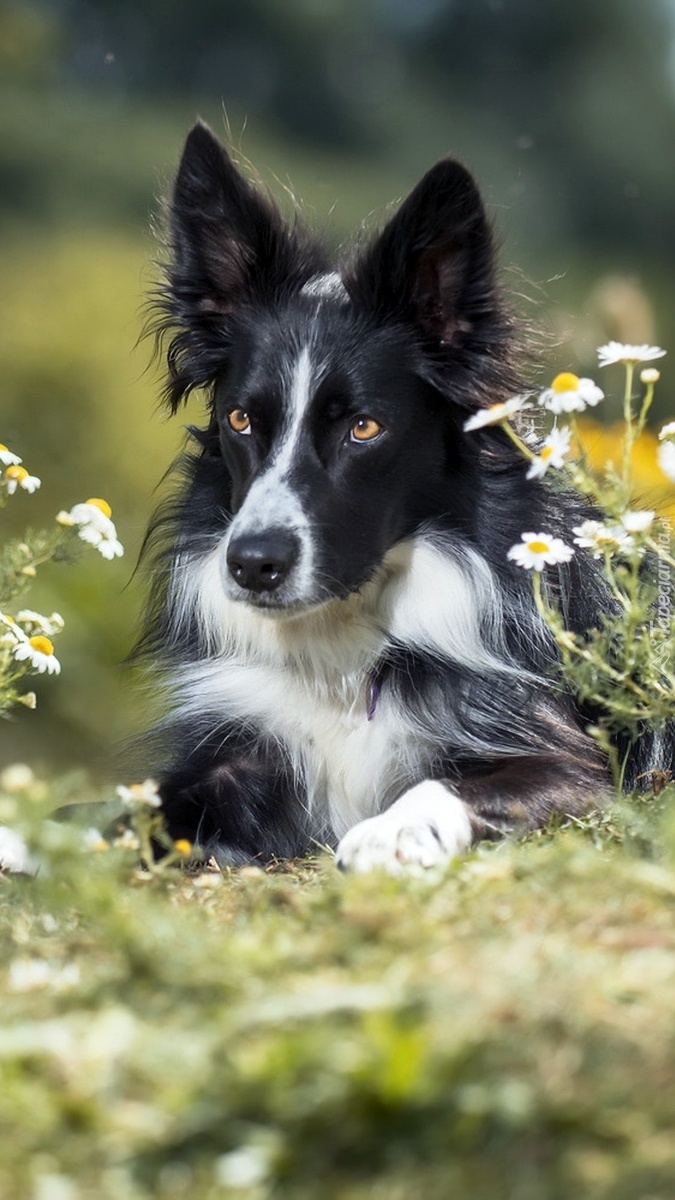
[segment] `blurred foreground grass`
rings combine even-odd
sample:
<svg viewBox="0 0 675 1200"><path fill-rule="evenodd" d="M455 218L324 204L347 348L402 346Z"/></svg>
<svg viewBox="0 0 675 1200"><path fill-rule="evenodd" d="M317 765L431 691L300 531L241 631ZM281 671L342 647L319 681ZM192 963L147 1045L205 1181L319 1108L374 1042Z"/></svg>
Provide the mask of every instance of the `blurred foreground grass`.
<svg viewBox="0 0 675 1200"><path fill-rule="evenodd" d="M2 1023L0 1031L0 1194L6 1200L197 1200L338 1197L349 1200L442 1200L452 1195L487 1200L669 1200L675 1193L675 826L672 788L658 798L518 843L482 848L434 880L339 876L326 856L268 871L253 869L193 876L172 869L153 877L137 868L133 851L82 852L66 826L41 834L43 865L37 879L3 879L0 884Z"/></svg>

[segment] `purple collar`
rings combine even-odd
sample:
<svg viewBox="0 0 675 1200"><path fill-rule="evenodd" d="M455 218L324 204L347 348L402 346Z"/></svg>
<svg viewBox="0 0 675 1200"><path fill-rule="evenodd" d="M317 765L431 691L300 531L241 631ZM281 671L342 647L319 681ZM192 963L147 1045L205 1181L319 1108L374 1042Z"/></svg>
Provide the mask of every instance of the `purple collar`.
<svg viewBox="0 0 675 1200"><path fill-rule="evenodd" d="M381 677L377 668L373 668L370 673L368 678L367 701L366 714L368 722L374 718L376 708L380 693Z"/></svg>

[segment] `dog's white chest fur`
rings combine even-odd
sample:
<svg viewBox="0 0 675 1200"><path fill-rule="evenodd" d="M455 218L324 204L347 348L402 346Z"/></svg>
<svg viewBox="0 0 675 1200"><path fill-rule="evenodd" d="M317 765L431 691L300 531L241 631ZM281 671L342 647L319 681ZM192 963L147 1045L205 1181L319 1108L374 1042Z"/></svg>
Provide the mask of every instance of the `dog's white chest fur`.
<svg viewBox="0 0 675 1200"><path fill-rule="evenodd" d="M282 744L318 827L328 822L338 838L359 821L384 810L415 780L423 779L433 763L434 743L415 723L409 711L386 689L377 697L376 665L388 647L405 645L441 656L446 660L508 672L512 667L498 651L500 610L492 577L483 559L465 550L455 558L423 535L390 550L379 573L357 594L281 620L229 599L222 586L222 545L196 560L184 560L176 572L172 603L177 623L196 616L208 657L179 669L173 682L177 713L212 723L213 730L225 722L244 723Z"/></svg>

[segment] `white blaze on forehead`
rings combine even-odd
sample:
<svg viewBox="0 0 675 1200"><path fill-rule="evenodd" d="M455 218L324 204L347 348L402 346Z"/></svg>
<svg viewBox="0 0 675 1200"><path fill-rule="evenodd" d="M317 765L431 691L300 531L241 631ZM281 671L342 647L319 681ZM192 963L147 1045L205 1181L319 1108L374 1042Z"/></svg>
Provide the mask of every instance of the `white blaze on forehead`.
<svg viewBox="0 0 675 1200"><path fill-rule="evenodd" d="M289 482L289 475L316 379L308 347L303 347L288 377L284 397L284 415L276 444L272 448L266 469L253 483L241 508L230 526L228 542L234 537L282 528L297 535L301 549L297 572L299 589L312 587L314 552L309 520L302 501Z"/></svg>
<svg viewBox="0 0 675 1200"><path fill-rule="evenodd" d="M347 300L348 296L341 277L337 271L315 276L306 283L302 289L302 293L320 299L338 299Z"/></svg>
<svg viewBox="0 0 675 1200"><path fill-rule="evenodd" d="M294 524L300 516L301 524L306 522L300 501L289 485L288 478L307 409L311 398L313 369L309 351L306 346L300 353L288 378L284 399L285 411L276 444L272 448L266 469L253 483L244 502L231 527L233 537L242 532L255 532L272 527L287 526L290 517Z"/></svg>
<svg viewBox="0 0 675 1200"><path fill-rule="evenodd" d="M292 372L286 403L287 407L287 414L278 449L272 454L272 466L277 472L284 473L290 466L301 429L312 395L312 386L313 368L308 348L306 346L300 353Z"/></svg>

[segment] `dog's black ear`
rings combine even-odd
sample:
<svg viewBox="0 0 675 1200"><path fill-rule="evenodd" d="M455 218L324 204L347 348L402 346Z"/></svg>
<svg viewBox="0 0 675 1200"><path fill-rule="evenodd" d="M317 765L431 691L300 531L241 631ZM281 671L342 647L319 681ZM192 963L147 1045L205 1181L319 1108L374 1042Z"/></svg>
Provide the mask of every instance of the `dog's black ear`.
<svg viewBox="0 0 675 1200"><path fill-rule="evenodd" d="M477 186L469 172L454 160L442 160L426 174L373 243L357 261L350 277L345 281L353 297L387 319L394 315L413 320L428 334L442 343L453 343L463 334L492 319L494 310L494 258L491 231Z"/></svg>
<svg viewBox="0 0 675 1200"><path fill-rule="evenodd" d="M297 236L286 224L272 201L244 178L223 146L204 123L198 122L187 137L174 187L170 210L171 239L174 262L170 277L175 299L181 303L184 317L205 313L226 314L255 296L263 298L299 275L304 279L307 274L298 258Z"/></svg>
<svg viewBox="0 0 675 1200"><path fill-rule="evenodd" d="M154 321L149 325L159 337L170 335L167 353L169 376L164 395L172 413L194 388L208 387L228 363L230 316L253 302L270 303L297 289L325 267L323 254L297 225L289 226L270 198L246 180L219 141L204 123L198 122L188 135L173 189L169 210L170 260L165 269L165 282L158 292Z"/></svg>

